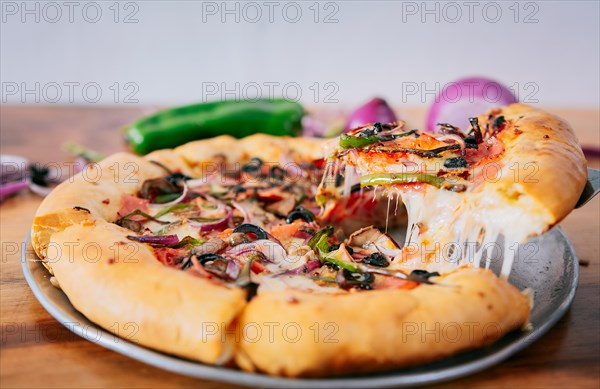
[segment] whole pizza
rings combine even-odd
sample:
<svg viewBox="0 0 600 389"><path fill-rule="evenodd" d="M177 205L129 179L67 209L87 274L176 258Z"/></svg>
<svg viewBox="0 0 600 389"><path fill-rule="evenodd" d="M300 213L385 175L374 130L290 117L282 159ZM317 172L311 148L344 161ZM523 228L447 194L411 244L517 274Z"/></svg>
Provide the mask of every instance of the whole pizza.
<svg viewBox="0 0 600 389"><path fill-rule="evenodd" d="M124 333L126 322L139 325L134 339L141 345L200 362L283 376L320 377L383 371L422 364L493 343L509 332L527 327L531 305L531 292L518 290L508 282L512 261L510 246L546 231L573 210L588 176L584 156L569 125L555 116L525 105L515 104L471 118L468 131L444 124L437 135L407 128L402 122L368 124L333 139L278 137L261 134L238 139L223 135L138 157L124 152L109 157L56 188L38 208L32 227L32 246L76 309L95 323L116 334ZM505 247L498 277L491 269L490 242L499 242ZM386 232L407 226L401 239ZM447 336L422 336L443 331Z"/></svg>

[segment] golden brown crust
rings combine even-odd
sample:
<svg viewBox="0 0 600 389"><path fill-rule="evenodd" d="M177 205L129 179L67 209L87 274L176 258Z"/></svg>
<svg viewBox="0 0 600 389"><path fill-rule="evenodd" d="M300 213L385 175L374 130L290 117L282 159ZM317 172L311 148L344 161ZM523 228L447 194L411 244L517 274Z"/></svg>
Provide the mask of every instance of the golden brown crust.
<svg viewBox="0 0 600 389"><path fill-rule="evenodd" d="M125 153L117 153L96 164L91 164L82 172L63 182L46 197L39 207L34 218L32 228L32 245L36 252L43 259L45 255L45 248L52 234L84 220L113 220L121 206L121 197L123 193L131 194L136 193L144 180L164 175L164 170L142 158ZM74 207L83 208L78 210Z"/></svg>
<svg viewBox="0 0 600 389"><path fill-rule="evenodd" d="M241 289L232 289L163 265L159 263L148 245L130 241L126 237L128 231L112 223L98 221L88 224L76 224L52 235L47 258L61 287L75 308L92 321L129 341L141 344L165 352L208 363L226 363L233 356L234 339L227 336L227 329L246 304L246 292Z"/></svg>
<svg viewBox="0 0 600 389"><path fill-rule="evenodd" d="M480 122L487 120L488 114L492 112L496 115L503 115L512 127L499 133L498 138L504 143L506 150L500 162L505 166L500 182L489 184L497 191L501 191L511 197L526 195L536 202L549 228L564 218L573 209L583 190L587 177L586 161L573 130L564 120L536 108L523 104L514 104L498 110L493 110L480 117Z"/></svg>
<svg viewBox="0 0 600 389"><path fill-rule="evenodd" d="M225 157L227 161L243 164L253 157L261 158L266 163L296 163L323 158L321 147L324 141L317 138L305 138L275 137L263 134L256 134L240 139L236 139L230 136L225 135L205 140L191 142L178 147L173 150L192 170L196 176L208 171L206 164L210 164L221 157Z"/></svg>
<svg viewBox="0 0 600 389"><path fill-rule="evenodd" d="M486 270L466 268L435 280L448 286L423 285L411 290L384 290L332 295L315 294L289 290L282 293L270 293L260 294L248 304L239 321L238 336L240 343L235 361L245 370L292 377L317 377L390 370L429 362L463 351L492 343L508 332L522 327L528 321L529 305L527 298L515 288Z"/></svg>

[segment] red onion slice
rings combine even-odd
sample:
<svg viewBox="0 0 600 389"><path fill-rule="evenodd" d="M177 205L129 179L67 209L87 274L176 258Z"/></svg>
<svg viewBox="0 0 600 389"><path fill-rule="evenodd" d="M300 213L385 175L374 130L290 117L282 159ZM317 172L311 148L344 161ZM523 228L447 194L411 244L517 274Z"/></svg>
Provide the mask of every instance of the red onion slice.
<svg viewBox="0 0 600 389"><path fill-rule="evenodd" d="M249 212L239 203L235 201L231 201L231 205L236 209L243 215L244 219L243 223L247 223L252 224L252 219L250 216Z"/></svg>
<svg viewBox="0 0 600 389"><path fill-rule="evenodd" d="M255 241L238 245L227 251L227 255L234 256L240 256L248 253L257 251L263 254L268 262L276 264L284 263L287 259L287 252L281 244L268 239L260 239Z"/></svg>
<svg viewBox="0 0 600 389"><path fill-rule="evenodd" d="M349 117L344 130L345 132L353 129L359 127L376 122L387 123L393 122L397 120L396 115L384 99L380 98L374 98L356 109Z"/></svg>
<svg viewBox="0 0 600 389"><path fill-rule="evenodd" d="M512 91L494 80L483 78L472 77L463 79L447 84L437 96L429 111L427 121L427 130L433 132L437 132L437 123L448 123L464 130L469 127L468 118L480 115L490 108L508 105L518 101Z"/></svg>
<svg viewBox="0 0 600 389"><path fill-rule="evenodd" d="M163 235L159 236L145 235L138 236L134 235L128 235L127 238L131 240L143 243L153 244L168 245L174 245L179 243L179 238L175 235Z"/></svg>
<svg viewBox="0 0 600 389"><path fill-rule="evenodd" d="M166 203L162 203L161 206L171 206L179 203L183 201L187 196L189 192L189 188L185 181L184 183L183 181L183 191L181 195L179 197L172 201Z"/></svg>
<svg viewBox="0 0 600 389"><path fill-rule="evenodd" d="M231 219L233 215L231 208L226 208L226 215L222 218L218 220L209 222L199 222L188 220L188 222L191 226L195 228L199 228L203 232L208 232L212 231L216 229L227 228Z"/></svg>
<svg viewBox="0 0 600 389"><path fill-rule="evenodd" d="M313 271L322 266L322 263L318 260L311 260L313 261L309 261L305 264L294 269L293 269L281 274L292 275L296 275L300 274L309 273Z"/></svg>
<svg viewBox="0 0 600 389"><path fill-rule="evenodd" d="M0 202L4 201L4 199L28 187L28 182L24 180L22 181L11 182L0 186Z"/></svg>
<svg viewBox="0 0 600 389"><path fill-rule="evenodd" d="M236 280L240 274L241 270L241 266L239 262L237 260L233 259L229 259L225 272L226 275L232 280Z"/></svg>

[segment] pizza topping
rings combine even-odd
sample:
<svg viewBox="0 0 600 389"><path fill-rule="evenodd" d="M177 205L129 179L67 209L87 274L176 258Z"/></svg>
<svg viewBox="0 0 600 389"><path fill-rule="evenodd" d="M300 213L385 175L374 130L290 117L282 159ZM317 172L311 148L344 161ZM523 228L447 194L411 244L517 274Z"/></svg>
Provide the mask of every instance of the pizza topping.
<svg viewBox="0 0 600 389"><path fill-rule="evenodd" d="M444 167L450 169L465 168L469 167L468 166L466 159L462 157L451 157L453 158L449 158L444 161Z"/></svg>
<svg viewBox="0 0 600 389"><path fill-rule="evenodd" d="M162 235L164 236L144 235L138 236L132 235L128 235L127 238L128 239L143 243L162 245L168 246L175 245L179 243L179 238L175 235Z"/></svg>
<svg viewBox="0 0 600 389"><path fill-rule="evenodd" d="M389 267L389 262L381 253L377 252L373 253L362 259L362 262L369 265L380 267Z"/></svg>
<svg viewBox="0 0 600 389"><path fill-rule="evenodd" d="M483 142L483 136L478 122L478 118L476 117L472 117L468 119L472 127L472 129L469 135L473 135L474 139L477 144L479 144Z"/></svg>
<svg viewBox="0 0 600 389"><path fill-rule="evenodd" d="M153 221L160 224L168 224L169 222L159 220L158 218L154 217L139 209L137 209L132 211L118 219L115 223L118 225L125 227L124 223L128 221L140 221L134 218L137 216L139 216L145 219Z"/></svg>
<svg viewBox="0 0 600 389"><path fill-rule="evenodd" d="M218 253L224 250L227 246L226 242L219 238L211 238L203 244L193 248L192 252L197 255L214 254Z"/></svg>
<svg viewBox="0 0 600 389"><path fill-rule="evenodd" d="M345 289L349 289L355 287L361 289L369 290L373 288L373 283L375 280L374 274L366 273L352 272L344 269L338 273L335 279L339 286Z"/></svg>
<svg viewBox="0 0 600 389"><path fill-rule="evenodd" d="M186 236L177 243L169 246L175 248L180 248L188 246L194 246L199 245L204 243L206 241L196 239L190 236Z"/></svg>
<svg viewBox="0 0 600 389"><path fill-rule="evenodd" d="M375 135L380 131L376 129L367 129L360 132L355 136L347 134L341 134L339 142L339 146L344 149L357 148L362 148L376 143L385 142L415 134L417 134L416 130L407 131L398 134L380 135ZM382 125L379 123L375 123L377 124Z"/></svg>
<svg viewBox="0 0 600 389"><path fill-rule="evenodd" d="M154 218L159 218L170 213L174 213L175 212L184 210L189 209L193 207L193 205L191 204L179 203L181 204L175 204L167 207L163 209L156 214L155 213Z"/></svg>
<svg viewBox="0 0 600 389"><path fill-rule="evenodd" d="M238 263L234 260L226 259L225 257L215 254L207 254L196 257L199 263L209 272L221 278L229 278L233 280L238 276L240 271L240 267Z"/></svg>
<svg viewBox="0 0 600 389"><path fill-rule="evenodd" d="M287 215L286 219L286 223L290 224L294 222L295 220L300 219L301 219L309 223L314 221L315 219L315 215L310 211L303 206L299 205L292 211Z"/></svg>
<svg viewBox="0 0 600 389"><path fill-rule="evenodd" d="M463 139L465 138L465 136L459 128L455 126L448 123L437 123L437 126L440 126L439 133L443 134L447 134L456 135Z"/></svg>
<svg viewBox="0 0 600 389"><path fill-rule="evenodd" d="M466 185L462 184L453 184L455 185L450 185L445 187L445 189L449 191L458 193L466 191L467 188Z"/></svg>
<svg viewBox="0 0 600 389"><path fill-rule="evenodd" d="M425 183L440 188L444 180L443 178L423 173L382 173L380 174L375 174L365 175L360 178L361 187L372 186L380 186L411 183Z"/></svg>
<svg viewBox="0 0 600 389"><path fill-rule="evenodd" d="M165 195L176 195L176 197L179 197L183 190L183 188L174 183L170 180L165 177L159 177L161 178L149 179L144 181L140 190L139 195L141 198L146 199L152 202L157 199L158 196L162 196L162 200L166 198Z"/></svg>
<svg viewBox="0 0 600 389"><path fill-rule="evenodd" d="M415 269L410 273L409 278L415 281L419 282L423 280L427 280L432 277L436 277L440 276L440 272L429 272L425 270L417 269Z"/></svg>
<svg viewBox="0 0 600 389"><path fill-rule="evenodd" d="M498 129L502 129L503 126L506 122L505 118L502 114L494 119L492 126L492 128L496 130Z"/></svg>
<svg viewBox="0 0 600 389"><path fill-rule="evenodd" d="M123 194L121 197L121 205L118 214L121 215L126 215L136 210L140 210L145 212L149 212L149 201L129 194Z"/></svg>
<svg viewBox="0 0 600 389"><path fill-rule="evenodd" d="M244 233L238 232L234 232L229 235L229 243L231 247L234 247L240 244L248 243L251 241L249 237Z"/></svg>
<svg viewBox="0 0 600 389"><path fill-rule="evenodd" d="M233 230L234 233L242 233L246 234L250 233L254 235L255 236L257 240L268 239L268 235L266 231L260 227L253 224L246 223L240 225Z"/></svg>
<svg viewBox="0 0 600 389"><path fill-rule="evenodd" d="M210 232L216 230L221 230L227 227L233 215L231 208L226 207L225 210L226 213L225 216L219 219L204 219L200 218L192 219L190 223L193 227L198 228L203 232Z"/></svg>
<svg viewBox="0 0 600 389"><path fill-rule="evenodd" d="M307 245L311 248L315 249L317 245L317 244L323 237L324 236L328 238L328 237L332 235L334 231L333 227L329 226L320 230L311 237L307 243Z"/></svg>
<svg viewBox="0 0 600 389"><path fill-rule="evenodd" d="M143 229L143 224L135 220L129 219L123 219L119 221L116 224L120 226L130 230L134 232L141 232Z"/></svg>
<svg viewBox="0 0 600 389"><path fill-rule="evenodd" d="M167 266L180 266L184 260L183 256L186 254L180 249L176 249L167 247L159 247L154 249L154 254L158 261Z"/></svg>
<svg viewBox="0 0 600 389"><path fill-rule="evenodd" d="M310 273L319 268L323 265L319 260L312 260L310 261L309 261L305 264L301 266L294 269L290 270L283 274L301 274Z"/></svg>

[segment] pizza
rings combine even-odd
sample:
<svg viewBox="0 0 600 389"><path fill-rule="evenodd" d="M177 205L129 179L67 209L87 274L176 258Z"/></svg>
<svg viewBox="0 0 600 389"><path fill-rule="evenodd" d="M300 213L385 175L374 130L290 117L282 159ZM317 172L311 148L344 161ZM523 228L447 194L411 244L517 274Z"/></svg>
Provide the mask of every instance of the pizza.
<svg viewBox="0 0 600 389"><path fill-rule="evenodd" d="M31 239L34 249L74 307L93 322L120 336L133 324L137 327L132 341L160 351L196 361L274 375L294 377L320 377L376 372L423 364L495 342L504 335L527 326L532 296L513 287L504 277L499 277L475 261L478 253L437 262L430 254L435 242L456 243L453 252L474 236L477 248L500 233L506 241L520 241L545 231L572 210L585 180L585 161L569 126L561 120L532 108L516 105L493 111L474 120L468 134L445 124L438 136L405 129L402 123L372 124L331 140L254 135L238 140L225 135L138 157L125 153L114 154L56 188L40 205L33 222ZM514 162L536 161L540 173L536 185L501 178L493 182L482 176L488 164L497 164L501 172ZM404 246L379 227L394 226L409 223Z"/></svg>

